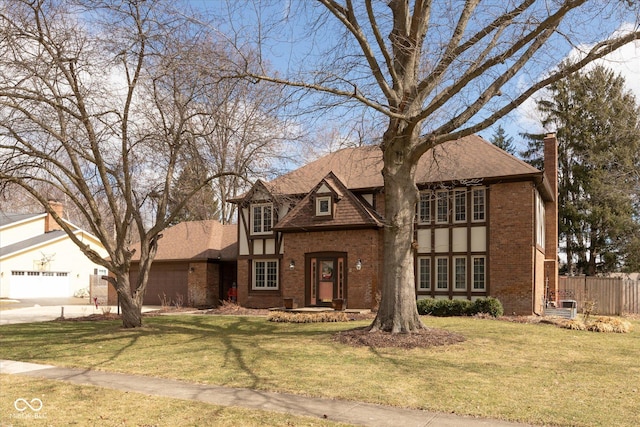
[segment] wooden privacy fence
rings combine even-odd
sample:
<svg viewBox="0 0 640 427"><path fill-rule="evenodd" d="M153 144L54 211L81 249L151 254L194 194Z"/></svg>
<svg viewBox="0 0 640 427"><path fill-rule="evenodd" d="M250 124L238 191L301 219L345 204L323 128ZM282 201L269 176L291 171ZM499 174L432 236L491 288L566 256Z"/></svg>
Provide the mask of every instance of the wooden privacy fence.
<svg viewBox="0 0 640 427"><path fill-rule="evenodd" d="M640 314L640 280L636 280L619 278L610 278L587 276L576 276L572 277L560 276L558 286L558 295L557 300L561 300L568 299L577 301L578 308L578 312L582 312L586 301L595 301L596 305L595 310L597 314L608 315L635 314Z"/></svg>

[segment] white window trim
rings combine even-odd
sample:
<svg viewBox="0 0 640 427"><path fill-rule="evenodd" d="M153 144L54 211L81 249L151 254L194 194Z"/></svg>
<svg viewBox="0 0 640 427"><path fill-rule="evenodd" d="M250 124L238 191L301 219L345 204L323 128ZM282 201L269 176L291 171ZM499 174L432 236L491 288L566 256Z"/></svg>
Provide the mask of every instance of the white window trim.
<svg viewBox="0 0 640 427"><path fill-rule="evenodd" d="M471 286L473 292L486 292L487 285L486 281L487 271L486 256L472 256L471 259L472 277L472 281ZM475 288L476 277L475 264L476 259L484 259L483 265L484 269L483 274L483 288Z"/></svg>
<svg viewBox="0 0 640 427"><path fill-rule="evenodd" d="M260 259L258 260L253 260L252 271L252 290L266 291L267 290L279 290L279 259ZM258 263L264 263L265 273L265 286L257 286L256 272ZM268 263L275 263L275 285L267 286L268 270Z"/></svg>
<svg viewBox="0 0 640 427"><path fill-rule="evenodd" d="M417 291L431 291L432 287L431 268L431 257L418 257L417 262L418 269L417 274ZM423 260L429 268L428 275L428 287L422 287L421 274L421 263Z"/></svg>
<svg viewBox="0 0 640 427"><path fill-rule="evenodd" d="M449 223L449 190L436 190L435 205L436 205L435 210L435 218L436 224L445 224ZM440 198L443 193L447 197L443 197L446 203L446 219L441 221L440 216L440 210L439 208Z"/></svg>
<svg viewBox="0 0 640 427"><path fill-rule="evenodd" d="M453 195L453 202L454 206L453 213L453 223L467 223L467 201L466 190L454 190ZM458 195L462 193L463 200L464 212L463 210L464 219L459 220L457 219L458 207Z"/></svg>
<svg viewBox="0 0 640 427"><path fill-rule="evenodd" d="M435 291L448 291L450 287L450 280L449 275L450 277L449 257L435 257ZM437 262L441 260L446 260L446 287L439 287L439 262Z"/></svg>
<svg viewBox="0 0 640 427"><path fill-rule="evenodd" d="M487 214L486 210L487 202L486 203L487 198L486 187L476 188L472 189L471 206L471 222L475 223L486 222L486 218ZM482 191L483 196L483 200L482 219L476 219L475 191Z"/></svg>
<svg viewBox="0 0 640 427"><path fill-rule="evenodd" d="M454 256L453 259L453 282L454 291L467 291L467 256ZM457 269L457 261L462 259L464 262L464 264L463 287L458 287L457 278L458 280Z"/></svg>
<svg viewBox="0 0 640 427"><path fill-rule="evenodd" d="M251 235L268 235L273 234L272 227L273 229L273 224L274 208L272 203L258 203L250 205L250 219ZM254 218L254 212L255 208L261 208L261 217L260 230L256 231L254 225L255 225ZM269 207L271 211L270 219L269 230L265 231L264 214L264 208Z"/></svg>
<svg viewBox="0 0 640 427"><path fill-rule="evenodd" d="M317 196L316 199L316 216L331 216L332 214L332 197L330 196ZM321 204L324 200L328 202L328 210L325 212L320 209Z"/></svg>

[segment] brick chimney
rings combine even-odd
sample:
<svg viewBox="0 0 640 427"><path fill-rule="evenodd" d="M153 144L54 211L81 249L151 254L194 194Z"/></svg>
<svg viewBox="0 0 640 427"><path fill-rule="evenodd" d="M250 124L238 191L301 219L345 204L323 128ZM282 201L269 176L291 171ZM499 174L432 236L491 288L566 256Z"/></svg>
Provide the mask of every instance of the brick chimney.
<svg viewBox="0 0 640 427"><path fill-rule="evenodd" d="M548 291L552 292L557 302L558 280L558 142L555 133L549 133L544 139L544 179L548 183L553 197L553 201L546 204L545 211L545 281Z"/></svg>
<svg viewBox="0 0 640 427"><path fill-rule="evenodd" d="M49 212L45 219L45 233L48 232L58 230L63 230L58 223ZM48 204L49 204L50 209L54 211L58 215L61 219L64 211L63 204L57 201L53 200L49 200Z"/></svg>

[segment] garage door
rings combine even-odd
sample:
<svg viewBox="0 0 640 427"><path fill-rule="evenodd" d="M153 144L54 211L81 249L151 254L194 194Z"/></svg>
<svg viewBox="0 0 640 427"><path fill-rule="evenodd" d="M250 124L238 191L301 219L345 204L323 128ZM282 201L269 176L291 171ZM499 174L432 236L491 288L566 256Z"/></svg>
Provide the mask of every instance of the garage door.
<svg viewBox="0 0 640 427"><path fill-rule="evenodd" d="M9 297L14 299L27 298L53 298L68 297L73 296L70 287L69 274L65 272L18 271L12 271L9 286Z"/></svg>
<svg viewBox="0 0 640 427"><path fill-rule="evenodd" d="M153 262L148 280L147 287L144 297L143 303L149 305L161 305L165 301L173 304L179 300L186 306L188 298L188 263L165 263ZM130 272L130 278L132 285L137 280L138 272L134 267Z"/></svg>

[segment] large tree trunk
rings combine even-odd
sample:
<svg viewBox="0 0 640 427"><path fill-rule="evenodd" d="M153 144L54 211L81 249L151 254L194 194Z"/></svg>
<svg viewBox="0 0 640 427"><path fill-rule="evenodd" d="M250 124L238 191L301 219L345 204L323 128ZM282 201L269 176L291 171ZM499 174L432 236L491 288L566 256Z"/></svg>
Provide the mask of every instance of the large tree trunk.
<svg viewBox="0 0 640 427"><path fill-rule="evenodd" d="M415 183L415 164L405 157L400 150L387 149L384 154L385 166L383 172L384 180L385 208L384 249L382 296L377 316L370 327L370 331L384 331L394 333L408 333L424 328L417 311L414 272L413 243L414 238L413 227L418 192Z"/></svg>

